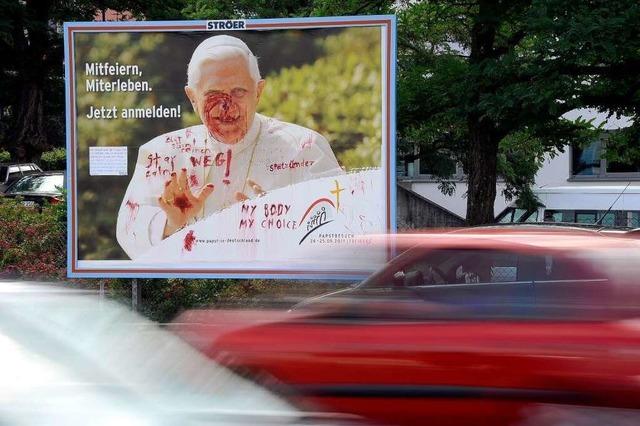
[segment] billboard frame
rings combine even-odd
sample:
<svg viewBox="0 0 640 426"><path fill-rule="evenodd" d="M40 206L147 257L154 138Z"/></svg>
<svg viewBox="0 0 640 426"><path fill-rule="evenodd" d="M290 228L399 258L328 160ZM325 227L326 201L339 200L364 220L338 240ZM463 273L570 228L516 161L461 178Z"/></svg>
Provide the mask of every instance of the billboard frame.
<svg viewBox="0 0 640 426"><path fill-rule="evenodd" d="M64 22L65 93L67 166L66 176L67 204L67 277L72 278L265 278L359 280L367 276L371 271L323 271L248 269L195 268L191 269L132 268L114 269L87 268L78 266L77 173L76 163L77 157L76 91L75 82L74 35L78 33L101 32L207 31L213 33L217 31L207 28L211 22L220 22L225 20L201 21L130 21L108 22ZM383 145L382 165L385 173L386 198L385 203L386 233L396 233L396 175L395 171L396 155L396 46L397 24L395 15L357 16L268 19L245 19L245 30L299 29L379 26L382 30L381 50L382 80Z"/></svg>

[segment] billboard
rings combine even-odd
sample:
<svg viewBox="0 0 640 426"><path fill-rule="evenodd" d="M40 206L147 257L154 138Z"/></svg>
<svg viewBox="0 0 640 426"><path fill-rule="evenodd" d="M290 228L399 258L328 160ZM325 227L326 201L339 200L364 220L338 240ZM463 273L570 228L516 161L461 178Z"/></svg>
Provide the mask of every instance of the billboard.
<svg viewBox="0 0 640 426"><path fill-rule="evenodd" d="M371 234L395 232L394 154L395 150L395 18L391 16L261 20L65 23L68 179L68 276L73 277L232 277L361 278L387 257L384 250L358 258L352 247L367 245Z"/></svg>

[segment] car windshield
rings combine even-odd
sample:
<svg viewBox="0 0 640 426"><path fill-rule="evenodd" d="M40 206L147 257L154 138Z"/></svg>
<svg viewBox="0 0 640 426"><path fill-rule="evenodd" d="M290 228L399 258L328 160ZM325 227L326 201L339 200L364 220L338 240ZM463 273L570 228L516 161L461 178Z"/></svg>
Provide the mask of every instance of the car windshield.
<svg viewBox="0 0 640 426"><path fill-rule="evenodd" d="M61 193L64 184L63 175L39 175L37 176L26 176L15 183L8 191L8 193Z"/></svg>

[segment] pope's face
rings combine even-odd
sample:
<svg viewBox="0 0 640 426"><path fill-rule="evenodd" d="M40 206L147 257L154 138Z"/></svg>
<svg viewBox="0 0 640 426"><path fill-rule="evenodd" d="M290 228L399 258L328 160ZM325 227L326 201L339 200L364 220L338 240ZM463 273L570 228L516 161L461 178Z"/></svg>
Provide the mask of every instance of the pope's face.
<svg viewBox="0 0 640 426"><path fill-rule="evenodd" d="M194 88L188 86L184 89L199 115L202 122L216 139L227 144L234 144L242 140L253 122L258 102L264 86L264 80L255 83L249 72L246 60L242 57L238 56L225 59L204 61L200 68L200 79Z"/></svg>

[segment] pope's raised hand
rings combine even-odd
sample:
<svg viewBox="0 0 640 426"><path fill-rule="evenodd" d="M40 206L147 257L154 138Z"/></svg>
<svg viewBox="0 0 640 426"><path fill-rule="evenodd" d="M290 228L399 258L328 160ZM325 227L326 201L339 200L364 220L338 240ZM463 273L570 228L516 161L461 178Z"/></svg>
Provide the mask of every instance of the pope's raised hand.
<svg viewBox="0 0 640 426"><path fill-rule="evenodd" d="M171 178L165 184L163 194L158 198L159 205L166 214L167 220L162 238L166 238L185 226L199 213L208 197L214 191L214 184L206 184L199 192L197 196L193 194L189 185L187 177L187 169L183 168L178 176L174 171L171 175Z"/></svg>

